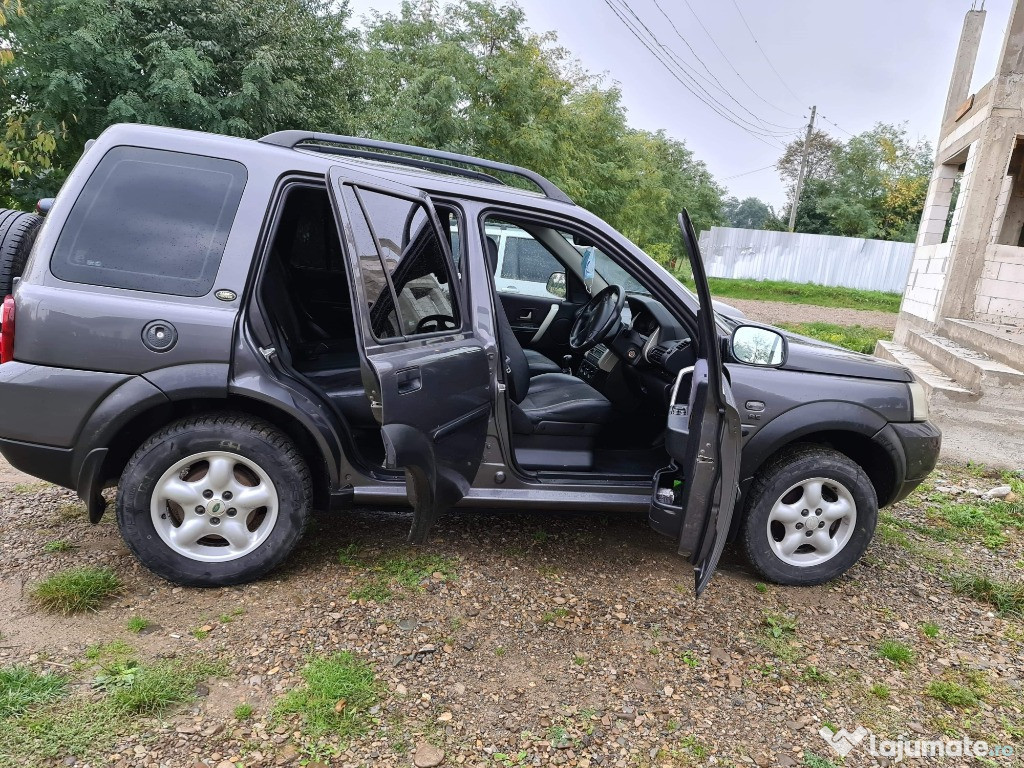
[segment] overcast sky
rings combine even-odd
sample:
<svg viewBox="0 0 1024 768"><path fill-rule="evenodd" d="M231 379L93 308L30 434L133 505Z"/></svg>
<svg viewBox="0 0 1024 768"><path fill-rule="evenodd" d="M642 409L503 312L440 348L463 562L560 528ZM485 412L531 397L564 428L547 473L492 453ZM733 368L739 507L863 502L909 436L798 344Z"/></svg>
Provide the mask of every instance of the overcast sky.
<svg viewBox="0 0 1024 768"><path fill-rule="evenodd" d="M661 43L693 68L719 103L764 131L794 131L793 137L756 137L720 116L686 90L631 33L603 0L519 0L533 31L555 31L559 42L588 69L620 84L630 125L653 130L664 128L670 135L684 140L729 192L741 198L754 195L779 208L785 197L782 185L773 168L751 172L772 165L781 153L778 144L801 134L812 104L818 105L819 126L844 139L879 122L907 123L911 136L935 140L965 11L971 8L970 0L684 0L624 0ZM974 79L974 91L992 78L1013 0L988 0L983 40ZM396 11L401 0L350 0L356 20L371 10ZM733 102L709 85L716 81L737 100ZM611 0L629 18L621 0Z"/></svg>

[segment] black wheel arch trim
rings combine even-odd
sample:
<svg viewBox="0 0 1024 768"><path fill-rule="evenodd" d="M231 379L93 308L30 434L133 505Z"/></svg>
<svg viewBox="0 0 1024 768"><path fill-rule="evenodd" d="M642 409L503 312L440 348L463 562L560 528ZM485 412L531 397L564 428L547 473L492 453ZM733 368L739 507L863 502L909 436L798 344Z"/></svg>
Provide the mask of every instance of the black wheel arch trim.
<svg viewBox="0 0 1024 768"><path fill-rule="evenodd" d="M889 422L876 412L860 404L841 401L818 401L797 406L779 415L759 429L743 446L737 512L734 516L729 538L734 539L739 530L743 516L740 512L746 502L746 494L756 474L770 457L788 445L799 442L802 437L823 432L848 432L871 440L884 450L894 472L893 493L890 498L879 498L879 508L893 502L905 476L907 463L902 444Z"/></svg>

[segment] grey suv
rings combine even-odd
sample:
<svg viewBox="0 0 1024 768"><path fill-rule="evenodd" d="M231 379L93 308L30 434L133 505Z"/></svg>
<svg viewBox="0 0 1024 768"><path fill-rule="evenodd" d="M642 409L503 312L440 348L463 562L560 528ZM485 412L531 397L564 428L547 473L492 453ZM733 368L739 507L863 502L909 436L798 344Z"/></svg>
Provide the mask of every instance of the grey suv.
<svg viewBox="0 0 1024 768"><path fill-rule="evenodd" d="M930 472L937 458L941 435L928 421L922 387L902 367L714 312L694 234L685 213L679 218L697 289L694 295L629 241L533 171L482 159L356 138L289 130L254 141L155 127L118 124L90 144L36 232L30 218L0 214L0 260L0 276L20 274L4 304L0 342L0 452L18 469L78 491L94 523L105 513L104 488L117 483L117 520L127 545L155 574L184 585L225 585L258 578L283 561L299 541L312 509L389 504L412 505L411 542L424 543L437 516L454 506L610 511L642 510L694 565L698 593L707 585L727 541L738 538L756 570L777 583L814 584L836 577L857 562L873 535L878 508L904 497ZM497 242L491 233L511 227L517 231L518 271L548 276L552 290L527 294L496 291ZM36 237L29 255L21 241L29 229Z"/></svg>

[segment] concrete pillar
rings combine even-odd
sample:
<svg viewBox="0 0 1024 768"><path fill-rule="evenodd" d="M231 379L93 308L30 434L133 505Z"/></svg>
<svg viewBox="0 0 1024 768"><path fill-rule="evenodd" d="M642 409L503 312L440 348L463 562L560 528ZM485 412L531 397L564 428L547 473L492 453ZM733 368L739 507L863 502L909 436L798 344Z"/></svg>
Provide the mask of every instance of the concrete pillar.
<svg viewBox="0 0 1024 768"><path fill-rule="evenodd" d="M955 111L970 95L970 88L977 56L980 45L986 12L982 10L970 10L966 14L955 60L945 107L943 114L943 124L952 118Z"/></svg>

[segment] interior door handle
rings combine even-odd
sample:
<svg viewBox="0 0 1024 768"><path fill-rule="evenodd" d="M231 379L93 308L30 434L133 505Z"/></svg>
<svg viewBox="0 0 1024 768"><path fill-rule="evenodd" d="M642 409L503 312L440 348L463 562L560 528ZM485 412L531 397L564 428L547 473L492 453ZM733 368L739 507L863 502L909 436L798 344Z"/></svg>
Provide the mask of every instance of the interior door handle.
<svg viewBox="0 0 1024 768"><path fill-rule="evenodd" d="M520 314L519 319L524 321L528 321L532 320L533 314L533 310L523 310Z"/></svg>
<svg viewBox="0 0 1024 768"><path fill-rule="evenodd" d="M399 394L406 394L420 390L422 386L421 374L419 368L415 366L398 371L396 375L397 389Z"/></svg>

